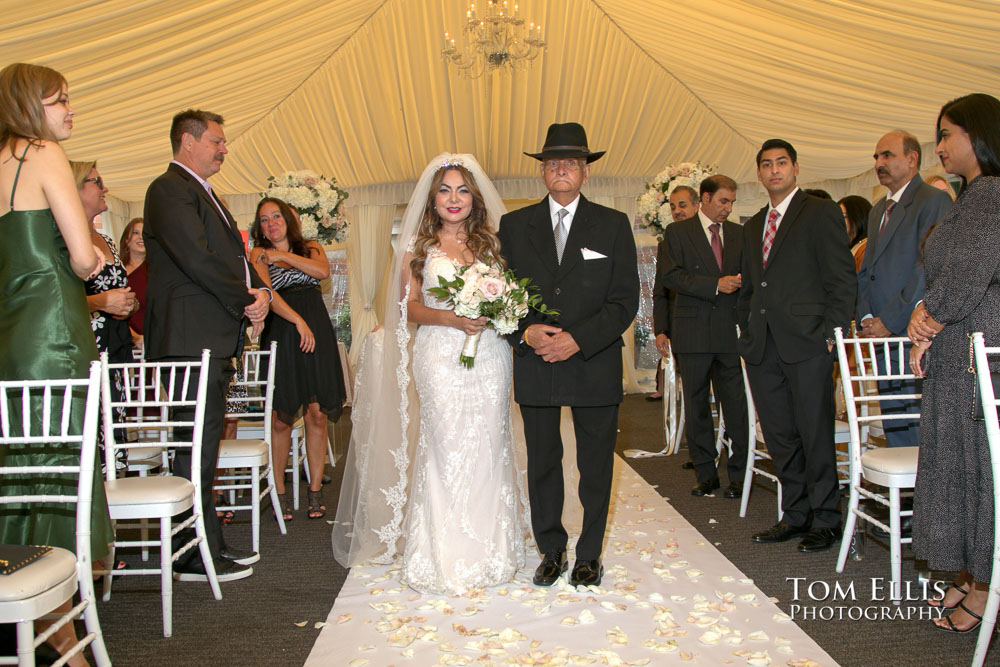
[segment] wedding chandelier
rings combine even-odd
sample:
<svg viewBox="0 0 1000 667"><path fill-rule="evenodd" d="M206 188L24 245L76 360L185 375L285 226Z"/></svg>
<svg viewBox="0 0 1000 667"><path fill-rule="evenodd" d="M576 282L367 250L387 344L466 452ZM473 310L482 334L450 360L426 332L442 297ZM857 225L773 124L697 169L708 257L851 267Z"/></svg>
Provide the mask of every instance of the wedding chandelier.
<svg viewBox="0 0 1000 667"><path fill-rule="evenodd" d="M542 37L541 26L531 22L525 27L525 19L520 18L518 4L514 5L513 12L509 12L507 0L489 0L483 16L477 15L476 4L470 4L462 30L465 42L461 49L446 32L442 54L445 61L455 65L461 74L470 78L475 78L485 73L505 68L511 70L527 68L527 63L537 57L546 45Z"/></svg>

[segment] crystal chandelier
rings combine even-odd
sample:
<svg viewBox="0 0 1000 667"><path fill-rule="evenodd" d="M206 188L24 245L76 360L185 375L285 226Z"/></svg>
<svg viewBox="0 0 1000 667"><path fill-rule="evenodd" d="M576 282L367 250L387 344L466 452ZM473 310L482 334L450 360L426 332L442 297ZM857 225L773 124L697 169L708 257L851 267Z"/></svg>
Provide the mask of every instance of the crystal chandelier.
<svg viewBox="0 0 1000 667"><path fill-rule="evenodd" d="M509 11L507 1L489 0L484 16L477 15L476 4L470 4L462 30L466 43L460 48L446 32L442 54L444 60L456 66L460 73L470 78L475 78L485 73L501 69L526 69L528 61L535 59L547 45L542 38L541 26L530 23L525 27L525 19L520 17L518 5L514 4L513 13Z"/></svg>

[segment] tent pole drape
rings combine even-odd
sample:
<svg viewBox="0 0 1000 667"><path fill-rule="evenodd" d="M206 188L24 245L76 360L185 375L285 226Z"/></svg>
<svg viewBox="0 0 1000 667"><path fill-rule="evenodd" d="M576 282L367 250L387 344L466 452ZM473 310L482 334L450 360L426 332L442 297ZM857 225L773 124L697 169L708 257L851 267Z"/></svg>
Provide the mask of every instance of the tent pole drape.
<svg viewBox="0 0 1000 667"><path fill-rule="evenodd" d="M349 282L349 296L351 312L352 346L349 354L352 365L356 364L364 338L378 323L377 297L392 253L391 238L395 205L363 205L354 207L345 207L345 215L352 222L347 244L347 255Z"/></svg>

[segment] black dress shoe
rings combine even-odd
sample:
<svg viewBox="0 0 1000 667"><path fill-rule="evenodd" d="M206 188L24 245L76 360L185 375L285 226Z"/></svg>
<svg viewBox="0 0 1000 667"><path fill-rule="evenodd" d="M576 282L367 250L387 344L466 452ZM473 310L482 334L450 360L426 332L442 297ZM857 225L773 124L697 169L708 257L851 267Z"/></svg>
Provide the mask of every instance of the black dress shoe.
<svg viewBox="0 0 1000 667"><path fill-rule="evenodd" d="M663 400L663 396L661 393L659 396L647 395L645 398L646 401L651 402L661 401Z"/></svg>
<svg viewBox="0 0 1000 667"><path fill-rule="evenodd" d="M912 516L908 516L904 517L901 517L900 525L901 531L901 538L905 538L912 537ZM889 533L883 530L878 526L873 524L871 527L872 534L881 539L889 539ZM888 517L883 521L888 524Z"/></svg>
<svg viewBox="0 0 1000 667"><path fill-rule="evenodd" d="M545 553L540 564L536 569L533 579L533 583L538 586L550 586L556 582L559 578L568 568L568 562L565 550Z"/></svg>
<svg viewBox="0 0 1000 667"><path fill-rule="evenodd" d="M827 550L839 543L842 535L841 528L838 527L834 528L819 528L809 531L802 540L798 546L799 551L805 553L813 553Z"/></svg>
<svg viewBox="0 0 1000 667"><path fill-rule="evenodd" d="M260 560L260 553L243 550L224 545L220 551L220 559L231 561L240 565L250 565Z"/></svg>
<svg viewBox="0 0 1000 667"><path fill-rule="evenodd" d="M220 558L213 561L217 580L221 583L246 578L253 574L253 570L250 566L241 565ZM201 558L194 557L182 566L173 567L174 578L180 581L208 581Z"/></svg>
<svg viewBox="0 0 1000 667"><path fill-rule="evenodd" d="M733 499L742 498L743 490L743 483L737 482L731 482L723 494L726 499Z"/></svg>
<svg viewBox="0 0 1000 667"><path fill-rule="evenodd" d="M570 577L569 583L574 586L596 586L600 585L603 575L604 569L600 558L592 560L577 560Z"/></svg>
<svg viewBox="0 0 1000 667"><path fill-rule="evenodd" d="M689 461L684 462L681 467L686 470L693 470L694 466L693 462L689 460Z"/></svg>
<svg viewBox="0 0 1000 667"><path fill-rule="evenodd" d="M774 543L783 542L798 536L807 534L809 531L809 526L793 526L783 521L781 521L766 531L755 534L752 537L753 541L760 543Z"/></svg>
<svg viewBox="0 0 1000 667"><path fill-rule="evenodd" d="M691 489L691 495L698 497L702 497L707 495L720 488L720 482L718 478L714 478L703 482L701 482Z"/></svg>

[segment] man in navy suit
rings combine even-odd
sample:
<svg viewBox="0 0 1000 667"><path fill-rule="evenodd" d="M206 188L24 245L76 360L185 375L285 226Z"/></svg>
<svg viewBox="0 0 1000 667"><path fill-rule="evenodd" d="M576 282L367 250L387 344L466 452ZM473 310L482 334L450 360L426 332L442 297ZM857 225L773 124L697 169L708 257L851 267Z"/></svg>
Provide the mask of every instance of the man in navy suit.
<svg viewBox="0 0 1000 667"><path fill-rule="evenodd" d="M504 259L520 278L531 277L544 304L560 312L554 321L531 312L509 338L514 348L513 389L523 417L528 461L528 482L533 534L543 558L534 575L535 585L551 586L567 568L567 533L561 521L564 497L560 420L561 406L572 406L579 473L579 495L583 510L582 533L576 545L576 561L569 580L572 585L599 585L604 571L601 557L610 499L619 405L622 400L622 336L634 319L639 304L639 284L635 243L626 214L591 202L579 193L589 176L590 164L605 153L589 151L585 129L576 122L550 125L542 152L528 155L541 161L540 175L550 194L538 203L506 214L501 220L498 234Z"/></svg>
<svg viewBox="0 0 1000 667"><path fill-rule="evenodd" d="M893 131L882 137L877 144L874 155L876 176L889 192L876 203L869 216L866 251L858 276L858 298L856 322L860 323L859 337L905 336L911 312L924 295L925 279L920 254L921 243L929 230L944 214L952 202L944 192L925 183L920 176L921 148L916 136L902 131ZM887 420L882 424L888 446L916 446L919 442L919 420ZM879 393L911 394L919 393L917 381L879 381ZM919 412L918 401L884 401L881 406L883 413ZM880 372L885 372L885 359L879 354L877 358ZM892 373L907 372L907 368L893 368Z"/></svg>
<svg viewBox="0 0 1000 667"><path fill-rule="evenodd" d="M740 346L767 447L782 485L783 519L769 530L753 535L754 542L765 543L782 542L801 535L799 550L806 553L830 549L840 537L839 491L834 444L833 351L835 327L848 327L857 291L855 263L849 249L841 210L834 202L807 195L796 186L798 167L796 150L786 140L772 139L765 142L756 157L758 177L768 193L770 202L745 225L742 261L742 284L738 306L741 327Z"/></svg>
<svg viewBox="0 0 1000 667"><path fill-rule="evenodd" d="M226 546L215 510L213 486L224 417L227 390L234 371L231 358L242 353L246 325L262 326L269 309L270 291L246 262L244 245L235 220L213 192L207 179L219 171L228 151L220 115L200 110L185 110L174 117L169 135L174 157L167 170L150 184L145 197L143 238L146 246L148 271L147 305L144 323L146 358L158 361L187 361L200 359L202 348L211 350L201 457L201 499L207 536L219 582L234 580L253 574L249 564L259 559L259 555ZM183 581L207 579L197 548L181 556L173 569ZM191 479L192 466L189 448L175 454L174 473ZM175 544L187 541L182 534L175 537Z"/></svg>
<svg viewBox="0 0 1000 667"><path fill-rule="evenodd" d="M695 216L666 226L661 281L655 289L674 292L671 304L672 344L681 377L687 418L685 432L698 483L691 491L694 496L704 496L721 487L715 461L715 430L711 414L710 391L713 387L722 405L727 429L733 436L732 452L728 464L729 486L724 493L725 498L741 497L747 450L747 410L736 333L736 303L741 284L742 226L727 220L736 199L737 184L726 175L714 175L701 182L700 189L700 210Z"/></svg>

